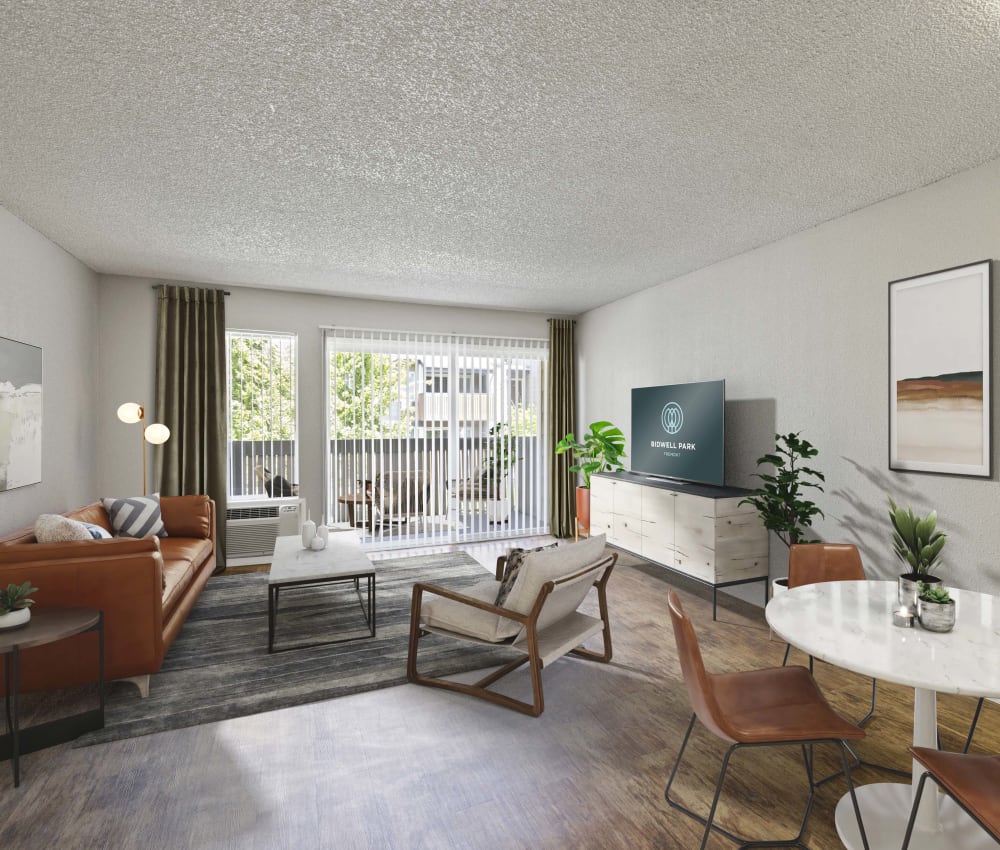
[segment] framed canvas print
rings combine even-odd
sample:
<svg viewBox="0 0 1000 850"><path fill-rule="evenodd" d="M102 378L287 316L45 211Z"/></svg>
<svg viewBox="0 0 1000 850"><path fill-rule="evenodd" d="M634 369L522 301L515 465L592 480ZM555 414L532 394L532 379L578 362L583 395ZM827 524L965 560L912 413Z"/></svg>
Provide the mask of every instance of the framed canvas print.
<svg viewBox="0 0 1000 850"><path fill-rule="evenodd" d="M42 427L42 348L0 337L0 492L41 482Z"/></svg>
<svg viewBox="0 0 1000 850"><path fill-rule="evenodd" d="M890 282L889 293L889 469L985 477L991 476L991 261L984 261Z"/></svg>

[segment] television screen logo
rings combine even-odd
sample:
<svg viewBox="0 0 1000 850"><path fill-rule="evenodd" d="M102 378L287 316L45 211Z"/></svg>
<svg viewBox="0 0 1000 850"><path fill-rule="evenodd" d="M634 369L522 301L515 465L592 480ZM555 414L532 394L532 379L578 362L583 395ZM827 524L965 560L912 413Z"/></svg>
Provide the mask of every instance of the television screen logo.
<svg viewBox="0 0 1000 850"><path fill-rule="evenodd" d="M684 418L683 410L680 405L675 402L668 402L663 408L661 412L661 424L666 433L673 435L679 433L683 426Z"/></svg>

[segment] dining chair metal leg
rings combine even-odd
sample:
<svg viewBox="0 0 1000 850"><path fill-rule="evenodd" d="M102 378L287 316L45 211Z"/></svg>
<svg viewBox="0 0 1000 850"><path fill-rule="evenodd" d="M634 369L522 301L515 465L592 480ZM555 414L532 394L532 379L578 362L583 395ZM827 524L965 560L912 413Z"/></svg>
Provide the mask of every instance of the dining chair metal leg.
<svg viewBox="0 0 1000 850"><path fill-rule="evenodd" d="M965 744L962 750L963 753L968 753L972 742L973 738L984 703L985 699L986 698L980 697L978 701Z"/></svg>
<svg viewBox="0 0 1000 850"><path fill-rule="evenodd" d="M929 772L924 772L920 778L908 821L901 850L907 850L910 841L925 783L930 776Z"/></svg>
<svg viewBox="0 0 1000 850"><path fill-rule="evenodd" d="M787 847L805 847L802 840L818 787L833 776L819 782L815 781L813 771L813 746L818 743L835 743L839 747L843 769L834 776L842 772L846 777L865 850L870 850L856 797L844 741L823 739L814 741L749 744L733 743L725 754L707 819L670 797L670 791L677 774L697 718L693 713L665 789L664 796L670 806L684 813L705 827L700 848L704 850L713 831L746 848ZM807 780L809 787L809 792L797 834L791 839L752 841L737 835L714 823L714 818L721 795L731 758L738 749L765 747L788 746L796 743L800 746Z"/></svg>

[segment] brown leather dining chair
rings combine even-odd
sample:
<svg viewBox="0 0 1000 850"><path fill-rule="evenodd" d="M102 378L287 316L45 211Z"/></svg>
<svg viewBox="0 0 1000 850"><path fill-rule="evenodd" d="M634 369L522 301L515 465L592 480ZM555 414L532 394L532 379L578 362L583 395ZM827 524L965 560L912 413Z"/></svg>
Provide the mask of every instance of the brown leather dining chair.
<svg viewBox="0 0 1000 850"><path fill-rule="evenodd" d="M800 846L817 787L813 773L813 744L837 744L864 847L868 850L869 846L853 785L845 741L865 738L865 732L836 713L827 702L809 671L798 665L713 675L706 671L692 622L683 610L678 594L670 590L668 602L683 678L693 709L693 713L665 790L665 800L672 806L706 826L700 847L704 850L712 830L748 847L747 840L734 834L713 823L731 756L740 748L771 746L799 746L801 750L809 787L809 795L798 833L793 839L760 842L758 846ZM697 719L712 733L731 744L725 754L707 819L670 798L670 792Z"/></svg>
<svg viewBox="0 0 1000 850"><path fill-rule="evenodd" d="M788 589L815 583L837 581L862 581L866 578L860 554L856 546L852 544L813 543L809 544L792 544L789 548L789 568ZM874 714L876 695L876 680L871 678L871 697L868 711L856 724L863 727ZM787 664L791 647L787 645L782 665ZM813 657L809 656L809 670L813 672Z"/></svg>
<svg viewBox="0 0 1000 850"><path fill-rule="evenodd" d="M996 841L1000 842L1000 755L985 755L947 752L932 748L910 747L909 752L926 769L919 781L916 795L911 810L903 843L903 850L908 848L925 783L929 777Z"/></svg>

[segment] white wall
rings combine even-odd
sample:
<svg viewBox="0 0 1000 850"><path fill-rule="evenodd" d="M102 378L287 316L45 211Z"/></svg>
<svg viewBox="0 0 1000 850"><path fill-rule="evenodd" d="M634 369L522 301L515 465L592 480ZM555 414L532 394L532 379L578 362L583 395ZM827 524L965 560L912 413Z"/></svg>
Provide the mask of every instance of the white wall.
<svg viewBox="0 0 1000 850"><path fill-rule="evenodd" d="M98 374L97 301L97 277L87 267L0 206L0 332L0 336L42 347L43 363L42 483L0 492L0 534L32 525L40 512L65 512L97 499L97 459L93 449L96 442Z"/></svg>
<svg viewBox="0 0 1000 850"><path fill-rule="evenodd" d="M608 417L630 434L630 389L635 386L726 378L727 484L753 487L754 460L772 446L774 432L799 431L821 451L814 465L826 473L826 490L815 498L827 515L813 526L821 540L859 543L869 577L893 578L898 573L888 530L886 494L921 511L937 509L940 527L950 534L939 573L948 585L1000 593L1000 492L995 471L992 480L893 472L888 469L888 315L888 281L1000 256L1000 164L998 160L618 301L583 315L578 326L582 423ZM786 574L787 549L772 535L771 576ZM993 374L1000 359L1000 345L994 343ZM995 297L993 335L1000 330ZM999 434L994 426L995 459Z"/></svg>
<svg viewBox="0 0 1000 850"><path fill-rule="evenodd" d="M299 363L300 493L306 497L314 520L318 518L325 488L324 478L322 326L488 334L548 338L547 317L537 314L448 307L414 305L275 291L249 287L226 287L231 294L226 301L226 325L232 329L294 333L298 335ZM140 456L128 426L118 423L113 414L119 403L130 400L149 403L151 421L155 421L154 399L155 303L152 280L109 276L101 278L101 409L110 413L108 428L100 435L101 492L124 494L141 487Z"/></svg>

